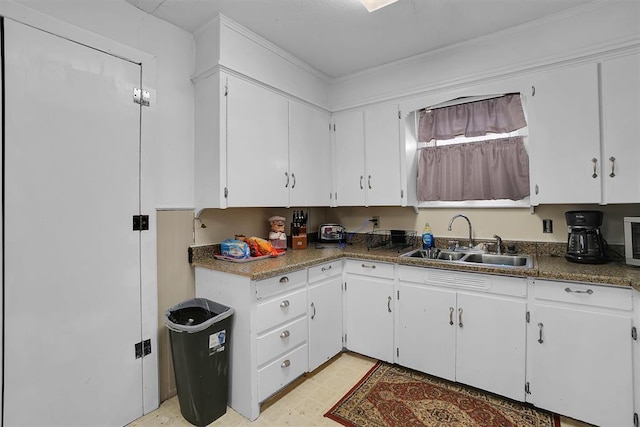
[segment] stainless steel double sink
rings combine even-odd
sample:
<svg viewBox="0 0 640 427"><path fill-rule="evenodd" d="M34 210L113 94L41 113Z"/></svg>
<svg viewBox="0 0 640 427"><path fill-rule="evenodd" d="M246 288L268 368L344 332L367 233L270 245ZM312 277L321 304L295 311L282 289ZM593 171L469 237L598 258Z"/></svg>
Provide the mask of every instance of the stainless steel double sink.
<svg viewBox="0 0 640 427"><path fill-rule="evenodd" d="M522 254L511 255L507 254L495 254L472 251L466 251L432 250L416 249L399 256L403 257L418 258L449 263L461 263L473 265L525 268L533 268L533 259L532 255Z"/></svg>

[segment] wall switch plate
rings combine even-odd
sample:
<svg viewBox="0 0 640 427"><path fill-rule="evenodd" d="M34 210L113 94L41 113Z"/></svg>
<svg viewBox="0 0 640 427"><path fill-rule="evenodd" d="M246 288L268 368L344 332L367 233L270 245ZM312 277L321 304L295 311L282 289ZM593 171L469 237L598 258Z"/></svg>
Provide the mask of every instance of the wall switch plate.
<svg viewBox="0 0 640 427"><path fill-rule="evenodd" d="M543 233L553 233L553 221L550 219L543 219Z"/></svg>

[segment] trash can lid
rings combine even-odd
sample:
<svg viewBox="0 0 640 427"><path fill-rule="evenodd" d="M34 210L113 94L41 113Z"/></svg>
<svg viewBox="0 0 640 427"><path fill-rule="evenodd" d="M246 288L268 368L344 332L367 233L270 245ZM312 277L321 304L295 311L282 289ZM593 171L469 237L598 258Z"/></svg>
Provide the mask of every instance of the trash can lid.
<svg viewBox="0 0 640 427"><path fill-rule="evenodd" d="M206 329L212 325L229 317L234 313L234 309L204 298L193 298L182 302L171 307L165 312L164 320L168 329L178 332L196 333Z"/></svg>

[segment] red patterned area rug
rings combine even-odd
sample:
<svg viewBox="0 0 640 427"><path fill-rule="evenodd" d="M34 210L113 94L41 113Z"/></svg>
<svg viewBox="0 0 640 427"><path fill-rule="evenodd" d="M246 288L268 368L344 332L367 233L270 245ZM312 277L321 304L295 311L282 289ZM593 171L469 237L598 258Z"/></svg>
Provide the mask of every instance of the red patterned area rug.
<svg viewBox="0 0 640 427"><path fill-rule="evenodd" d="M450 382L395 365L378 362L325 416L345 426L352 427L402 427L406 426L505 427L560 427L559 417L524 404L503 398L460 384Z"/></svg>

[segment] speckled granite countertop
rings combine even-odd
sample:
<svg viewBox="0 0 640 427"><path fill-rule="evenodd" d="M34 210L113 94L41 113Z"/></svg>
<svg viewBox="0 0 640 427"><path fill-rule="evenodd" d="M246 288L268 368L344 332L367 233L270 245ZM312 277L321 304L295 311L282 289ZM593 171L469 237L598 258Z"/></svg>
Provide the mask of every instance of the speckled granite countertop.
<svg viewBox="0 0 640 427"><path fill-rule="evenodd" d="M562 255L535 255L533 268L497 267L451 263L444 263L440 261L411 258L401 258L396 250L388 250L377 248L369 250L365 244L353 244L341 249L337 248L327 248L319 249L312 246L304 250L287 250L286 254L277 258L269 258L250 262L240 263L218 260L213 257L214 245L194 247L192 265L196 267L203 267L232 274L242 275L253 280L260 280L340 258L353 258L418 266L456 270L541 278L559 280L628 286L640 291L640 268L630 267L612 262L599 265L587 265L568 262ZM540 248L534 248L526 253L541 253ZM407 247L402 252L411 250Z"/></svg>

